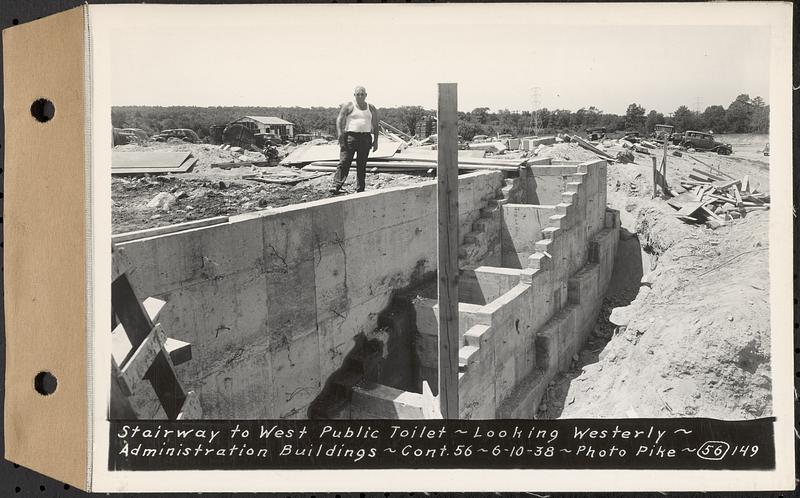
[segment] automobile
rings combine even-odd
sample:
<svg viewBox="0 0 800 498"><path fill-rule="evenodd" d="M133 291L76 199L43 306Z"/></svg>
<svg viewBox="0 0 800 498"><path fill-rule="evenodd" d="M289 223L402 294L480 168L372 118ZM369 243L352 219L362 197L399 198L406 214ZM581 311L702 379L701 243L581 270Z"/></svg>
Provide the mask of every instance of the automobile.
<svg viewBox="0 0 800 498"><path fill-rule="evenodd" d="M669 137L669 141L674 145L680 145L683 140L684 136L685 135L681 132L674 132L676 133L671 133Z"/></svg>
<svg viewBox="0 0 800 498"><path fill-rule="evenodd" d="M606 131L607 131L605 127L592 127L590 128L586 128L585 131L587 135L588 140L594 141L599 140L605 138Z"/></svg>
<svg viewBox="0 0 800 498"><path fill-rule="evenodd" d="M656 124L654 128L653 137L656 141L662 143L670 138L673 133L674 128L672 125L660 124Z"/></svg>
<svg viewBox="0 0 800 498"><path fill-rule="evenodd" d="M256 142L260 144L270 145L275 146L280 145L284 142L279 135L272 133L255 133Z"/></svg>
<svg viewBox="0 0 800 498"><path fill-rule="evenodd" d="M479 143L487 141L489 137L486 135L475 135L472 140L473 143Z"/></svg>
<svg viewBox="0 0 800 498"><path fill-rule="evenodd" d="M311 134L296 134L293 141L298 144L307 142L312 140L317 137Z"/></svg>
<svg viewBox="0 0 800 498"><path fill-rule="evenodd" d="M732 146L729 144L719 142L715 140L712 134L693 130L689 130L684 133L683 139L680 144L682 146L686 148L693 148L699 151L709 151L716 152L721 155L728 155L732 153Z"/></svg>
<svg viewBox="0 0 800 498"><path fill-rule="evenodd" d="M119 130L123 135L131 137L131 142L135 142L142 143L148 141L148 134L144 130L136 128L124 128Z"/></svg>
<svg viewBox="0 0 800 498"><path fill-rule="evenodd" d="M198 143L201 141L197 133L190 129L166 129L168 130L163 130L157 134L152 136L150 140L162 142L171 138L175 138L192 143Z"/></svg>
<svg viewBox="0 0 800 498"><path fill-rule="evenodd" d="M509 134L502 134L498 136L498 140L500 141L508 139L513 138L513 135Z"/></svg>

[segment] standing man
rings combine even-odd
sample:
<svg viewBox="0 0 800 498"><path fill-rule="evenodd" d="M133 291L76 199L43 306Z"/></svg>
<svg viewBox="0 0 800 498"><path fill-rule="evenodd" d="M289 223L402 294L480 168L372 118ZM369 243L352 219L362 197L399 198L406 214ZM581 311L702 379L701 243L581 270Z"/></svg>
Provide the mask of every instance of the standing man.
<svg viewBox="0 0 800 498"><path fill-rule="evenodd" d="M336 123L338 140L340 145L340 159L330 191L335 194L339 193L347 177L354 156L356 156L357 176L357 192L363 192L365 188L366 164L370 148L375 152L378 147L378 128L379 118L376 108L366 102L367 92L363 86L357 86L354 90L355 101L343 104L338 115Z"/></svg>

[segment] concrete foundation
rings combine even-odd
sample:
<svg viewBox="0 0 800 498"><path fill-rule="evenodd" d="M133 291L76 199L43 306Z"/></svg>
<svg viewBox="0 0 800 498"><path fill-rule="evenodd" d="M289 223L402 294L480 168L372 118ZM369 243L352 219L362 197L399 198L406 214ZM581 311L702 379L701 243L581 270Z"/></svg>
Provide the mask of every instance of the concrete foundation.
<svg viewBox="0 0 800 498"><path fill-rule="evenodd" d="M233 217L228 223L119 243L135 268L128 276L138 293L167 300L159 321L172 337L192 343L194 359L177 369L188 388L198 392L205 418L421 418L421 381L436 389L436 299L425 287L436 274L436 185L433 181L413 186L382 190ZM612 271L619 227L618 214L605 208L606 162L596 161L579 164L535 164L513 179L498 172L477 172L459 177L460 283L459 323L461 332L459 387L462 418L532 417L545 386L567 364L590 331ZM134 399L140 412L154 418L162 416L157 402L138 392Z"/></svg>

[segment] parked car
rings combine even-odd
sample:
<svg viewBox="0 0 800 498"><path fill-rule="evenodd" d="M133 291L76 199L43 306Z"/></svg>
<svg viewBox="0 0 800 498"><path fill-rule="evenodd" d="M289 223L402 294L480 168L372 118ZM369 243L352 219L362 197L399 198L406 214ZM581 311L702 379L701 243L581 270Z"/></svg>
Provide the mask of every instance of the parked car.
<svg viewBox="0 0 800 498"><path fill-rule="evenodd" d="M489 137L486 135L475 135L472 140L473 143L479 143L487 141Z"/></svg>
<svg viewBox="0 0 800 498"><path fill-rule="evenodd" d="M276 134L272 133L257 133L255 136L257 144L264 146L265 145L277 146L283 143L281 137Z"/></svg>
<svg viewBox="0 0 800 498"><path fill-rule="evenodd" d="M164 130L150 138L153 140L162 142L172 138L177 138L186 142L195 143L200 143L201 141L197 133L190 129L168 129Z"/></svg>
<svg viewBox="0 0 800 498"><path fill-rule="evenodd" d="M719 142L715 140L712 134L698 131L689 130L684 133L683 139L680 145L687 148L693 148L697 150L708 151L712 151L722 155L728 155L732 153L732 146L729 144Z"/></svg>
<svg viewBox="0 0 800 498"><path fill-rule="evenodd" d="M131 137L131 143L135 142L140 143L145 143L148 139L148 134L144 130L136 128L124 128L119 131L124 135Z"/></svg>
<svg viewBox="0 0 800 498"><path fill-rule="evenodd" d="M586 128L585 131L587 135L587 139L593 141L600 140L606 137L605 136L607 131L605 127L593 127L589 128Z"/></svg>
<svg viewBox="0 0 800 498"><path fill-rule="evenodd" d="M669 140L673 134L674 127L672 125L660 124L656 124L654 128L653 137L657 142L663 143L665 140Z"/></svg>
<svg viewBox="0 0 800 498"><path fill-rule="evenodd" d="M684 134L679 132L675 133L671 133L669 138L670 142L674 145L680 145L683 140L684 136Z"/></svg>

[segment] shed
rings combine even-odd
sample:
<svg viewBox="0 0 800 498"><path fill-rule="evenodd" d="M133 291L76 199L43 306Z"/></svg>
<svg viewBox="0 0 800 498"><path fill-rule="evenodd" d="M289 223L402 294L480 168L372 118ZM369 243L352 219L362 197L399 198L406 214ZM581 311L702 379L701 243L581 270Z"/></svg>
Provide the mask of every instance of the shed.
<svg viewBox="0 0 800 498"><path fill-rule="evenodd" d="M283 138L292 138L294 135L294 124L290 122L277 117L257 116L245 116L236 120L231 123L239 123L249 128L255 133L273 133L278 135Z"/></svg>

